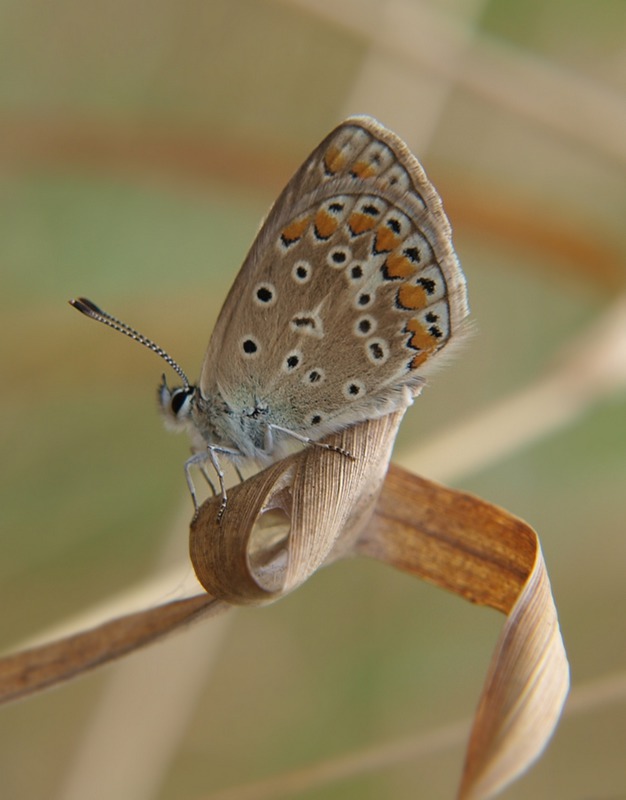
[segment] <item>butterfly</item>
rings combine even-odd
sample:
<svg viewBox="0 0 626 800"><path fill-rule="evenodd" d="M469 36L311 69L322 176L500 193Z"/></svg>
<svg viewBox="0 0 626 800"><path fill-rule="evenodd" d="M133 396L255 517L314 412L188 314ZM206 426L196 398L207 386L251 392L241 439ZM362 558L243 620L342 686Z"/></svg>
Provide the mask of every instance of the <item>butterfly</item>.
<svg viewBox="0 0 626 800"><path fill-rule="evenodd" d="M198 506L190 468L199 465L207 478L206 465L210 461L218 475L222 497L221 516L227 504L220 455L231 459L236 466L250 461L263 466L284 456L290 440L327 447L322 437L364 420L376 418L408 406L423 387L425 378L449 344L462 338L469 312L465 278L452 246L450 226L439 197L415 156L399 137L369 116L354 116L341 123L312 152L285 187L265 219L225 301L212 334L197 384L192 384L177 363L155 343L84 298L69 301L77 310L135 339L161 356L178 374L184 385L171 389L163 376L158 398L167 426L190 434L193 455L185 464L187 482L197 511Z"/></svg>

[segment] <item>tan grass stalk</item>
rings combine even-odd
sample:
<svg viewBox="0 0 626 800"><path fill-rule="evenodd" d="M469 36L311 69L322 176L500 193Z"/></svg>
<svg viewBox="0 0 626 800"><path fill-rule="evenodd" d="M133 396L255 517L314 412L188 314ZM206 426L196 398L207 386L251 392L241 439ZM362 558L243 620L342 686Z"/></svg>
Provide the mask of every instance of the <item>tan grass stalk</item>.
<svg viewBox="0 0 626 800"><path fill-rule="evenodd" d="M489 605L509 615L495 652L473 725L458 798L487 798L521 772L539 755L554 730L567 693L569 674L555 610L536 534L524 522L477 498L437 485L394 467L387 471L392 445L403 413L398 413L350 428L330 440L355 455L354 460L313 446L270 467L230 491L228 508L220 523L217 519L217 500L206 501L191 528L190 553L197 577L209 593L123 617L83 633L0 660L0 699L13 699L72 677L92 667L125 654L195 620L224 611L232 605L267 604L296 589L321 566L343 557L360 554L375 558L448 589L473 602Z"/></svg>

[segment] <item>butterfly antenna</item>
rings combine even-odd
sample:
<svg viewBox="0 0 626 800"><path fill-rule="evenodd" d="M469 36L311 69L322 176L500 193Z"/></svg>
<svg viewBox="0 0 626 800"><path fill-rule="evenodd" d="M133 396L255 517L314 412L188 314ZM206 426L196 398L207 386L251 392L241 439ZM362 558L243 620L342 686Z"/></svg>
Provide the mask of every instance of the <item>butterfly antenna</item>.
<svg viewBox="0 0 626 800"><path fill-rule="evenodd" d="M155 343L131 327L101 309L88 299L82 297L69 300L69 304L89 318L96 320L140 343L161 357L181 378L186 389L190 387L190 383L185 373L175 360L165 351Z"/></svg>

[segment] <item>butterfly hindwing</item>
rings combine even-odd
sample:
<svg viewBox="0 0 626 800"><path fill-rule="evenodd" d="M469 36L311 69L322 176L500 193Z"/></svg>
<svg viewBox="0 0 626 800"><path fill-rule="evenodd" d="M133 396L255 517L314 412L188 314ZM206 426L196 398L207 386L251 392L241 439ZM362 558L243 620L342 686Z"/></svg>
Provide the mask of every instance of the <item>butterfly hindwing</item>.
<svg viewBox="0 0 626 800"><path fill-rule="evenodd" d="M221 311L203 366L199 387L207 397L218 392L230 406L264 408L269 422L313 436L392 410L394 405L407 400L402 390L417 391L424 373L453 336L457 336L468 313L464 278L450 242L450 227L437 194L418 162L399 138L369 117L354 117L337 127L310 155L284 189L261 228Z"/></svg>

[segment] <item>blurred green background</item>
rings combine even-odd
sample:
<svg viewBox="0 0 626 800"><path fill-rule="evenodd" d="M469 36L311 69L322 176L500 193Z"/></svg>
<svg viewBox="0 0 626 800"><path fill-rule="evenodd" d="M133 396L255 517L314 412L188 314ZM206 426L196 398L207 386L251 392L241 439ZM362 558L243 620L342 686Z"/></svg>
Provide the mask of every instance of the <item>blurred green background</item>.
<svg viewBox="0 0 626 800"><path fill-rule="evenodd" d="M624 290L625 130L611 129L626 87L626 2L568 0L404 2L334 2L75 0L0 0L0 333L2 344L0 527L0 645L7 648L149 576L182 507L191 513L182 471L188 442L163 432L154 394L163 366L150 354L82 318L67 306L67 299L83 293L163 345L195 379L216 315L264 213L299 162L348 113L372 113L408 140L443 196L467 278L476 334L458 359L441 374L408 413L397 444L399 456L555 370L563 348L592 325ZM472 714L503 618L364 560L332 566L286 600L269 608L234 612L215 664L172 751L153 768L162 776L147 797L181 800L429 730ZM576 421L486 467L455 478L457 484L528 520L540 533L576 685L626 670L626 402L623 390L600 395ZM61 798L111 671L108 667L51 692L0 710L0 769L2 798ZM626 798L624 700L564 720L543 759L504 798ZM451 798L462 764L461 746L429 757L307 791L306 798ZM481 83L463 60L470 53L496 54ZM518 98L527 95L541 107L543 91L556 99L537 114ZM178 557L185 558L186 530L179 524ZM524 66L519 72L496 67L497 59ZM580 363L580 381L589 381L589 363ZM104 749L102 762L117 769Z"/></svg>

